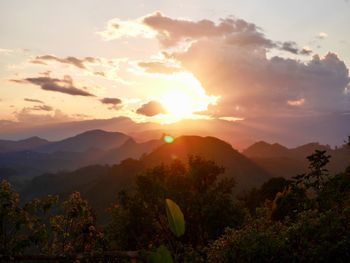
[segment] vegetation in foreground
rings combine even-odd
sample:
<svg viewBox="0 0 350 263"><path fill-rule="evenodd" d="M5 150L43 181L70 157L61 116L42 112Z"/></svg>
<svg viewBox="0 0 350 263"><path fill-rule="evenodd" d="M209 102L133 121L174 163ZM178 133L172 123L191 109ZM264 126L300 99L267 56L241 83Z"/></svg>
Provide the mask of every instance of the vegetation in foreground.
<svg viewBox="0 0 350 263"><path fill-rule="evenodd" d="M188 162L175 161L169 165L162 165L148 170L137 177L136 187L132 191L119 193L115 204L110 209L111 219L107 225L97 226L94 213L87 202L76 191L61 203L56 196L34 199L21 207L18 194L13 191L8 181L2 181L0 187L0 255L8 257L25 254L64 255L76 255L77 253L94 254L112 250L139 250L140 262L164 262L153 253L166 255L167 262L337 262L347 262L350 257L350 167L342 173L331 176L326 168L330 158L325 151L317 151L308 158L310 165L308 172L297 176L290 180L275 178L237 198L233 194L235 183L233 179L223 177L224 168L199 157L189 157ZM169 212L164 204L166 199L171 199L181 208L186 224L186 231L180 235L174 235L173 229L169 225Z"/></svg>

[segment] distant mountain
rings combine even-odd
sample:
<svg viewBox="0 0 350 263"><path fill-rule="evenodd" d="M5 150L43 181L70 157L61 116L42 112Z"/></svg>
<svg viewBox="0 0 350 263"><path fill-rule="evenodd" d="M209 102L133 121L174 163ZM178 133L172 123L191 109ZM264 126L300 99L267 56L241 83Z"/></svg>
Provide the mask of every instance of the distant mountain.
<svg viewBox="0 0 350 263"><path fill-rule="evenodd" d="M328 167L331 173L338 173L344 171L347 166L350 165L350 150L345 146L333 149L328 145L323 145L316 142L307 144L294 148L288 148L278 144L271 144L262 141L255 143L242 152L244 155L251 159L270 173L275 176L282 176L288 178L306 172L308 168L308 162L306 157L312 154L317 150L325 150L331 157Z"/></svg>
<svg viewBox="0 0 350 263"><path fill-rule="evenodd" d="M145 165L149 167L161 163L169 163L175 159L185 159L190 155L199 155L209 160L213 160L219 165L223 166L226 170L225 175L236 178L237 188L240 190L246 189L257 186L268 180L271 176L270 174L246 157L238 152L237 150L233 149L231 145L221 140L214 137L186 136L182 136L174 140L174 142L170 144L164 144L148 155L143 158Z"/></svg>
<svg viewBox="0 0 350 263"><path fill-rule="evenodd" d="M111 161L114 158L118 159L122 151L127 155L132 155L139 153L157 145L159 146L149 154L144 154L140 160L127 159L114 166L97 165L81 168L72 172L63 172L52 174L47 174L34 178L21 192L25 199L30 199L36 196L43 196L49 194L60 194L64 195L74 191L80 191L84 197L88 199L92 206L100 213L104 213L105 209L112 204L120 190L126 190L130 189L134 186L136 175L148 168L165 163L169 163L175 159L181 159L185 160L190 155L198 155L209 160L212 160L226 168L225 176L234 177L237 183L236 191L238 192L261 184L271 178L270 174L265 171L256 164L238 152L229 144L223 141L213 137L187 136L181 136L169 144L165 144L159 141L152 141L142 144L138 144L134 141L130 139L120 147L98 155L103 159Z"/></svg>
<svg viewBox="0 0 350 263"><path fill-rule="evenodd" d="M142 155L150 152L163 143L161 140L153 140L142 143L138 143L130 137L122 133L114 132L109 132L98 130L93 130L82 133L70 138L65 139L61 141L43 144L42 146L36 147L32 144L32 149L23 151L10 152L0 153L0 167L3 171L14 170L15 174L6 172L2 177L13 177L14 175L23 179L27 179L45 173L52 173L60 171L74 170L85 166L97 164L117 164L124 159L131 158L139 159Z"/></svg>
<svg viewBox="0 0 350 263"><path fill-rule="evenodd" d="M0 153L4 153L20 151L36 149L36 148L49 144L50 142L44 139L37 137L32 137L27 139L15 141L9 140L0 140Z"/></svg>
<svg viewBox="0 0 350 263"><path fill-rule="evenodd" d="M119 147L107 151L98 157L96 161L97 163L112 164L118 163L123 160L127 158L131 158L138 159L143 155L149 153L164 143L162 140L152 140L142 143L137 143L134 139L130 138Z"/></svg>
<svg viewBox="0 0 350 263"><path fill-rule="evenodd" d="M91 130L63 140L42 146L35 151L48 153L59 152L84 152L90 149L108 150L119 147L126 141L131 138L123 133L117 132L109 132L101 130Z"/></svg>
<svg viewBox="0 0 350 263"><path fill-rule="evenodd" d="M262 157L287 157L289 154L289 149L277 143L271 144L268 143L263 141L258 141L260 142L255 143L247 148L243 152L244 155L251 158Z"/></svg>
<svg viewBox="0 0 350 263"><path fill-rule="evenodd" d="M109 131L117 131L129 135L138 141L146 141L159 138L160 134L167 133L176 136L194 134L205 136L213 136L224 140L230 143L237 149L242 150L246 148L255 141L276 141L290 148L309 142L311 138L324 144L339 145L346 139L349 134L350 128L350 114L333 113L335 114L309 115L305 115L294 118L287 118L283 115L278 116L248 117L243 120L237 121L231 121L220 119L215 119L205 120L201 119L195 120L191 119L169 124L163 124L147 122L145 123L137 123L126 117L120 117L108 119L101 119L81 120L57 123L28 123L0 121L0 138L13 139L20 139L34 136L38 136L53 141L61 140L86 131L98 129Z"/></svg>

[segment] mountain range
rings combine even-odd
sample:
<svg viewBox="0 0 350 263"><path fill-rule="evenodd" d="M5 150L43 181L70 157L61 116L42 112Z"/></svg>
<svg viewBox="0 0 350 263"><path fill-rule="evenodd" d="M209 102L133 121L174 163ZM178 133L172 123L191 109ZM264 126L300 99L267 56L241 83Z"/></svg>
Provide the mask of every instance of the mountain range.
<svg viewBox="0 0 350 263"><path fill-rule="evenodd" d="M272 144L262 141L253 144L241 152L233 148L231 144L212 136L201 136L187 135L174 138L173 142L167 143L160 139L138 142L130 136L119 132L109 132L101 130L90 130L65 139L52 142L36 137L18 141L0 140L0 177L9 179L21 193L22 197L26 200L49 194L57 194L66 195L74 191L79 191L87 198L97 211L102 213L114 200L118 191L132 188L137 174L156 165L171 163L174 159L185 160L191 155L197 155L212 161L225 168L224 176L234 178L237 184L236 189L237 193L259 186L271 178L279 176L288 178L307 171L308 167L307 156L313 153L316 149L325 151L332 156L328 169L333 173L343 171L350 162L350 150L346 147L331 148L330 146L317 143L309 143L292 149L276 143Z"/></svg>

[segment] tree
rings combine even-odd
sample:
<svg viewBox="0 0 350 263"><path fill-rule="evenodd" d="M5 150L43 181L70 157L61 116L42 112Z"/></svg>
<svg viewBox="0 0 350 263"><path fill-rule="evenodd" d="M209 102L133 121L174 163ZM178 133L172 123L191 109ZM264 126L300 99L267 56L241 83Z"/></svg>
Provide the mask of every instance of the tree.
<svg viewBox="0 0 350 263"><path fill-rule="evenodd" d="M25 213L20 209L19 204L19 198L18 194L13 191L8 181L4 180L0 182L0 254L9 255L20 252L30 245L26 234L24 230L26 225L28 221Z"/></svg>
<svg viewBox="0 0 350 263"><path fill-rule="evenodd" d="M303 174L293 177L296 185L300 184L300 183L304 185L307 189L311 189L318 193L319 193L321 189L329 178L329 172L326 166L329 162L331 156L326 154L326 151L316 150L315 153L307 157L309 164L309 173Z"/></svg>
<svg viewBox="0 0 350 263"><path fill-rule="evenodd" d="M181 238L181 246L195 248L205 246L209 240L214 239L221 235L226 227L237 227L242 223L244 215L242 211L235 203L232 191L235 184L233 178L218 178L225 170L213 162L205 160L199 157L190 156L186 164L181 161L177 160L167 166L161 165L149 170L138 176L134 195L120 193L117 203L112 210L113 219L108 232L112 233L112 238L120 245L129 245L128 249L137 249L180 241L169 232L164 204L164 199L169 198L173 200L180 206L186 220L186 234Z"/></svg>

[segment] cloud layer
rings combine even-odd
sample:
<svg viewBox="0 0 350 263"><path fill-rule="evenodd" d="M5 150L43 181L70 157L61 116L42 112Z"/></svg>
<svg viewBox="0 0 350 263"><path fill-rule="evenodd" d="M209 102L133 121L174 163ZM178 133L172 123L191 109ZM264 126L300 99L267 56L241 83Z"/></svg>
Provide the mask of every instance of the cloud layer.
<svg viewBox="0 0 350 263"><path fill-rule="evenodd" d="M65 75L63 79L53 78L49 77L51 76L38 77L34 77L17 80L12 80L13 82L22 83L30 83L40 87L42 90L58 92L75 96L94 96L94 95L87 91L86 88L78 88L74 85L73 80L70 75Z"/></svg>
<svg viewBox="0 0 350 263"><path fill-rule="evenodd" d="M282 114L288 115L295 114L318 114L350 111L350 85L349 70L343 61L334 53L330 52L323 57L316 54L307 60L301 60L284 56L271 56L270 52L274 50L284 51L298 56L303 55L309 55L313 52L306 48L301 48L293 41L274 41L266 37L258 26L245 20L232 18L221 19L218 23L208 20L193 21L168 17L158 12L142 18L142 22L153 30L157 32L157 39L164 49L177 47L177 51L165 51L166 57L180 63L183 68L193 73L210 95L219 95L221 99L216 107L212 107L212 114L220 116L241 116L248 117L252 116ZM320 34L319 37L325 38L327 34ZM187 48L182 48L184 43L188 43Z"/></svg>

